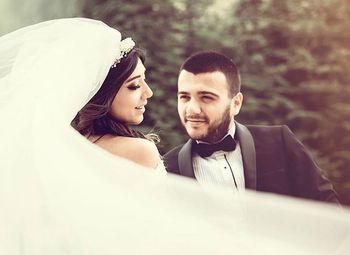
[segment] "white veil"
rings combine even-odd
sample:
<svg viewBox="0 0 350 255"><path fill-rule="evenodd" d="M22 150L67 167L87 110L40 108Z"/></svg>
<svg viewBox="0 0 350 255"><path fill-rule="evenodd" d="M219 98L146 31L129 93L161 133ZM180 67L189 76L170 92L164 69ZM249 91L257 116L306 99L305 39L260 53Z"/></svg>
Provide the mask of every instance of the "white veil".
<svg viewBox="0 0 350 255"><path fill-rule="evenodd" d="M49 21L21 29L0 38L0 254L51 254L242 254L347 254L350 248L350 213L348 209L340 210L334 206L271 195L246 192L238 195L224 189L204 189L190 180L169 174L166 178L124 159L113 156L89 142L69 125L78 111L99 88L115 58L119 55L120 33L101 22L87 19L76 18Z"/></svg>

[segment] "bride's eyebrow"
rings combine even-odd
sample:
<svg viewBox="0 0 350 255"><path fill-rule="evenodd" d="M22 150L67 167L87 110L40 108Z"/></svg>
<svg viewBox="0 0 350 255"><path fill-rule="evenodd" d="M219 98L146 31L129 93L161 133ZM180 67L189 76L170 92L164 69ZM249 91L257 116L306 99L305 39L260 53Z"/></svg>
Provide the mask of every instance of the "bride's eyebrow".
<svg viewBox="0 0 350 255"><path fill-rule="evenodd" d="M132 77L125 81L125 83L127 83L138 78L141 78L141 75L137 75L137 76Z"/></svg>

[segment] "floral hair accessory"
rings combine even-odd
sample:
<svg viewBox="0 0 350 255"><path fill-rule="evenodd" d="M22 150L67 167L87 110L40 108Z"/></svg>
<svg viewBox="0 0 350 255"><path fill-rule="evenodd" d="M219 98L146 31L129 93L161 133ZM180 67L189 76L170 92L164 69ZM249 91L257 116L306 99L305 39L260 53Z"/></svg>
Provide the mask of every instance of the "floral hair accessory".
<svg viewBox="0 0 350 255"><path fill-rule="evenodd" d="M120 53L115 60L112 66L110 67L112 68L116 67L117 64L121 62L121 59L127 55L133 48L135 46L135 42L131 39L133 38L127 37L129 38L126 38L120 42Z"/></svg>

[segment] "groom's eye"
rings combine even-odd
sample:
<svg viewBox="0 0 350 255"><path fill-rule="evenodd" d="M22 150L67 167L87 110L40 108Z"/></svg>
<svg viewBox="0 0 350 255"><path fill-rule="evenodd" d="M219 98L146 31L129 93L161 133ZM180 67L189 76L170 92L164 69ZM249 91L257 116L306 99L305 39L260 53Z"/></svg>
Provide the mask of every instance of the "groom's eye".
<svg viewBox="0 0 350 255"><path fill-rule="evenodd" d="M213 100L213 98L209 96L203 96L202 99L203 101L208 102Z"/></svg>
<svg viewBox="0 0 350 255"><path fill-rule="evenodd" d="M185 95L179 95L178 98L184 100L189 99L189 96Z"/></svg>

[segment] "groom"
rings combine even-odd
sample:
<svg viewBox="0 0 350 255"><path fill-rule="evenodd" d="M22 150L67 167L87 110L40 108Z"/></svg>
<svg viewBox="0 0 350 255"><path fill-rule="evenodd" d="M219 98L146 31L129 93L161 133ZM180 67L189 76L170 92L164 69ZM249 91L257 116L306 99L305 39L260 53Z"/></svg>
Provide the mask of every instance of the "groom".
<svg viewBox="0 0 350 255"><path fill-rule="evenodd" d="M191 139L184 144L173 149L164 156L166 165L169 172L193 178L203 185L221 185L231 187L235 190L242 191L248 189L316 200L338 202L337 197L330 182L321 175L321 171L304 147L287 126L246 126L234 121L234 117L239 113L244 98L240 90L240 76L236 65L226 56L213 51L203 51L193 55L186 60L181 67L178 82L178 112L182 123Z"/></svg>

